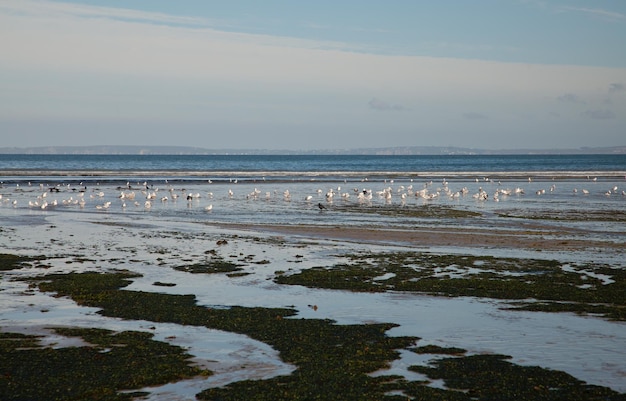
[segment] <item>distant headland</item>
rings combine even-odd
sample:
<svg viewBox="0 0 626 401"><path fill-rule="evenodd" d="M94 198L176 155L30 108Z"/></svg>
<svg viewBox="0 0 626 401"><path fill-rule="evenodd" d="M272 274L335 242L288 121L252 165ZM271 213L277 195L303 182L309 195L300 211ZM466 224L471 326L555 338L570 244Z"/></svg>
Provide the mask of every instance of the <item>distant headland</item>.
<svg viewBox="0 0 626 401"><path fill-rule="evenodd" d="M128 155L263 155L470 155L539 154L626 154L626 146L604 147L561 148L535 149L481 149L457 147L415 146L398 147L304 150L235 149L209 149L197 147L173 146L57 146L35 147L0 147L0 154L34 154L67 155L109 155L113 154Z"/></svg>

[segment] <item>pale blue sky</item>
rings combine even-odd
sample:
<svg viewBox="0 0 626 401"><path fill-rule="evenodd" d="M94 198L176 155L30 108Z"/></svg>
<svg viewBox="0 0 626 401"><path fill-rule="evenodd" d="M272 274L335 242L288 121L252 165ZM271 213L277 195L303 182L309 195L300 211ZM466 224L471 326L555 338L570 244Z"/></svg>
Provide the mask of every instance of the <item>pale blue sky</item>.
<svg viewBox="0 0 626 401"><path fill-rule="evenodd" d="M0 146L105 145L176 145L215 148L312 150L317 149L395 146L456 146L494 149L511 148L567 148L626 145L626 1L587 0L339 1L78 0L74 1L1 0L0 9Z"/></svg>

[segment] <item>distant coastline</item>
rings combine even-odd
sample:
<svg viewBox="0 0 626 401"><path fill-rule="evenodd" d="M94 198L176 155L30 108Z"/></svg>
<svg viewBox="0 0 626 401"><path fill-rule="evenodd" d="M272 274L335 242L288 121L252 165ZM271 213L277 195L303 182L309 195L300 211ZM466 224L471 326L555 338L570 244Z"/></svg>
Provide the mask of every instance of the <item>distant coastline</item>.
<svg viewBox="0 0 626 401"><path fill-rule="evenodd" d="M464 155L547 154L626 154L626 146L604 147L586 147L571 149L566 148L560 149L482 149L455 147L436 147L428 146L369 148L345 149L298 150L237 149L210 149L195 147L173 146L59 146L37 147L0 147L0 154L39 154L62 155L109 155L113 154L128 155L224 155L232 154L241 155L346 155Z"/></svg>

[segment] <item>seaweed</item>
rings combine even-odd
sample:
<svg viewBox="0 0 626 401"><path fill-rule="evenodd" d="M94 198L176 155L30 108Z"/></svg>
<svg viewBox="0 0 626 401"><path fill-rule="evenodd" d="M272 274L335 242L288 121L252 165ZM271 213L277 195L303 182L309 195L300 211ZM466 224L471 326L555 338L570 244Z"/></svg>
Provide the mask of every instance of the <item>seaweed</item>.
<svg viewBox="0 0 626 401"><path fill-rule="evenodd" d="M30 262L37 261L46 259L42 256L29 257L27 256L21 256L10 254L0 253L0 271L6 271L19 269L30 266Z"/></svg>
<svg viewBox="0 0 626 401"><path fill-rule="evenodd" d="M156 286L169 287L173 287L177 285L174 283L169 283L157 281L152 284L152 285Z"/></svg>
<svg viewBox="0 0 626 401"><path fill-rule="evenodd" d="M458 355L465 354L467 351L461 348L453 347L442 347L434 345L428 345L424 346L416 347L408 349L418 354L437 354L454 355Z"/></svg>
<svg viewBox="0 0 626 401"><path fill-rule="evenodd" d="M430 346L414 347L417 337L390 337L385 333L396 325L389 323L354 325L340 325L329 319L304 319L295 317L296 310L289 308L208 307L197 305L195 295L162 294L124 289L137 274L123 271L109 273L93 272L45 275L30 280L42 291L50 291L62 296L70 297L80 305L100 308L99 314L118 318L199 326L244 334L270 345L279 352L282 359L296 368L291 374L264 380L247 380L235 382L223 387L206 389L195 396L202 400L403 400L432 399L436 400L579 399L623 400L625 396L607 388L587 385L564 373L536 367L523 367L512 364L499 355L483 355L441 359L430 366L412 366L412 370L422 373L433 379L444 379L447 389L429 387L425 381L409 381L397 376L373 376L369 374L389 367L389 362L398 358L400 349L439 354L461 354L463 350ZM119 334L97 329L60 329L63 335L79 335L94 345L60 350L43 349L46 358L30 357L29 350L13 350L12 363L3 372L4 387L15 373L25 372L23 381L13 382L14 388L3 387L1 395L28 394L5 399L27 399L34 380L47 375L44 395L36 399L64 399L54 395L65 394L68 383L55 378L54 369L73 369L73 365L82 366L83 360L113 357L117 355L138 355L140 362L134 368L138 376L163 382L168 374L181 378L188 374L210 374L185 366L187 355L176 352L170 357L180 364L175 368L151 361L153 354L163 355L166 345L150 343L150 334L126 332ZM75 375L73 384L81 389L82 399L128 399L133 393L117 393L120 388L134 389L143 386L144 381L133 381L113 369L91 370L90 365L84 369L98 377ZM538 261L524 265L523 271L531 275L540 275L544 269L556 268L556 263ZM15 337L15 344L32 345L27 339ZM46 366L46 371L37 371L38 366ZM143 354L145 348L154 350ZM483 268L488 261L481 260ZM127 359L120 357L117 363ZM137 344L138 350L131 349Z"/></svg>
<svg viewBox="0 0 626 401"><path fill-rule="evenodd" d="M37 342L38 337L12 333L3 333L0 337L1 350L0 357L0 399L5 400L128 400L139 394L120 393L120 390L133 389L162 384L200 375L210 375L211 372L190 366L189 356L182 348L153 340L150 333L127 331L116 333L105 329L65 328L55 328L56 332L61 335L81 337L92 345L54 349L39 346Z"/></svg>
<svg viewBox="0 0 626 401"><path fill-rule="evenodd" d="M517 210L503 211L498 213L498 217L535 220L572 221L590 221L613 222L626 222L626 212L619 210L595 210L587 208L583 210L564 210L560 209L550 210Z"/></svg>
<svg viewBox="0 0 626 401"><path fill-rule="evenodd" d="M264 381L241 381L220 389L209 389L197 396L201 399L240 399L244 393L247 399L253 394L261 399L305 399L314 393L319 399L337 400L382 399L388 388L385 378L372 378L367 374L384 368L399 355L397 351L414 343L416 339L412 337L387 337L386 332L395 324L338 325L333 321L325 319L294 319L295 310L284 308L250 308L235 306L227 308L209 308L197 305L194 295L178 295L122 290L129 282L130 274L126 272L104 274L92 272L49 275L36 278L40 290L56 292L60 296L69 296L81 305L101 308L100 314L113 317L200 326L244 334L270 345L280 352L281 358L286 362L294 364L298 369L289 376L283 376ZM88 293L83 288L90 288Z"/></svg>
<svg viewBox="0 0 626 401"><path fill-rule="evenodd" d="M273 281L282 284L302 285L314 288L324 288L366 292L405 291L451 297L468 296L517 301L524 301L511 304L511 308L524 310L559 311L598 315L615 320L626 320L626 271L604 265L573 265L574 271L564 270L562 264L554 260L511 258L499 258L488 256L434 254L423 252L397 252L376 254L348 255L348 263L338 263L330 267L314 267L290 274L278 271ZM613 282L605 283L594 275L601 274L610 277ZM379 279L384 275L388 275L387 279Z"/></svg>
<svg viewBox="0 0 626 401"><path fill-rule="evenodd" d="M484 216L482 213L468 210L458 209L446 206L434 205L424 205L416 207L372 206L365 207L353 206L336 207L332 210L337 210L349 212L355 212L375 214L408 218L433 219L450 219L473 218Z"/></svg>
<svg viewBox="0 0 626 401"><path fill-rule="evenodd" d="M457 390L458 399L475 400L616 400L626 400L626 395L598 386L588 385L566 373L533 366L518 366L506 360L511 357L503 355L492 354L445 358L431 362L431 366L409 366L410 370L427 375L429 378L443 380L447 388ZM419 391L405 391L409 395L416 396L420 395Z"/></svg>
<svg viewBox="0 0 626 401"><path fill-rule="evenodd" d="M239 272L243 270L238 266L242 266L219 258L214 258L204 263L197 263L189 265L175 266L174 269L180 271L196 274L228 273Z"/></svg>

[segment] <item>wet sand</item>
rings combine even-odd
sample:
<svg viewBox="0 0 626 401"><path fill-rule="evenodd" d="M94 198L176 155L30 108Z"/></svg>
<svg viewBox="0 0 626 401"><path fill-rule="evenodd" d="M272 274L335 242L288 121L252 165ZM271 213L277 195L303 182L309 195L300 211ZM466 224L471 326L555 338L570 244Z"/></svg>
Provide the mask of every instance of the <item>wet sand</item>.
<svg viewBox="0 0 626 401"><path fill-rule="evenodd" d="M580 234L577 230L555 230L544 227L509 229L487 229L476 227L467 228L463 227L419 228L409 230L401 229L343 227L339 226L291 225L258 224L220 224L219 227L249 231L257 231L289 236L293 236L317 238L382 245L389 244L397 244L428 248L429 247L490 248L504 248L521 250L548 251L561 251L591 249L597 250L605 249L609 252L615 252L626 248L623 235L616 240L611 238L601 239L580 239L575 237Z"/></svg>
<svg viewBox="0 0 626 401"><path fill-rule="evenodd" d="M177 399L192 399L200 389L234 381L285 374L288 367L258 344L244 342L239 336L224 334L226 340L208 344L204 329L190 335L188 327L163 327L147 322L122 322L97 315L96 311L78 307L70 300L30 291L26 284L12 279L43 274L98 270L125 269L142 274L128 289L176 294L195 294L202 305L230 305L295 308L300 318L328 318L343 324L386 322L398 324L389 334L419 336L424 344L461 347L473 353L501 353L513 356L515 363L540 366L565 371L585 381L625 392L624 323L564 313L515 312L507 310L500 301L489 299L433 297L420 294L365 294L281 285L272 282L275 271L304 269L342 262L340 255L354 252L408 250L547 258L557 257L565 263L577 258L596 261L600 256L621 262L626 236L623 232L600 232L601 224L569 224L537 219L508 219L501 225L493 215L468 222L441 222L432 217L423 225L417 223L411 228L334 223L334 213L318 213L316 206L308 214L310 220L319 219L321 224L245 223L214 221L221 211L215 199L216 207L211 214L159 214L159 204L150 211L129 214L95 211L93 206L85 212L3 209L2 246L5 253L48 256L47 267L31 268L6 273L0 283L0 303L4 307L0 328L46 335L40 328L58 325L144 330L155 333L158 339L174 343L183 339L200 362L219 361L211 366L218 373L209 381L204 380L184 384L185 389L151 389L156 400L160 391L172 391ZM226 260L240 261L248 275L234 278L223 275L204 275L181 272L171 267L207 261L207 251L215 251ZM249 203L245 207L268 208L268 203ZM154 286L156 281L177 284L172 287ZM398 360L396 365L405 366L410 362ZM217 245L220 239L227 239L227 245ZM57 337L48 340L63 345Z"/></svg>

